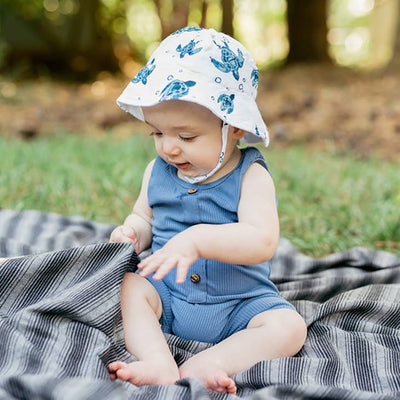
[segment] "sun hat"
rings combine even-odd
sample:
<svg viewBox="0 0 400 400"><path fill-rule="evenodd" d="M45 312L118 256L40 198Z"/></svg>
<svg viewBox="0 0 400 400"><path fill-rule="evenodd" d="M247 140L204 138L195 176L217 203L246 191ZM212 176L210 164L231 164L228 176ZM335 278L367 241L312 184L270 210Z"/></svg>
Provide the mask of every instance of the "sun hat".
<svg viewBox="0 0 400 400"><path fill-rule="evenodd" d="M227 133L227 125L234 126L247 132L242 141L249 143L261 142L268 147L269 140L268 131L255 101L257 92L259 74L254 59L244 46L236 40L225 34L214 30L195 27L185 27L173 33L163 40L150 57L145 67L140 70L117 99L117 104L124 110L140 120L144 121L142 107L151 106L163 101L175 99L197 103L207 108L223 121L223 145ZM219 163L222 164L224 150L223 146ZM207 178L218 169L218 164L216 169L207 174Z"/></svg>

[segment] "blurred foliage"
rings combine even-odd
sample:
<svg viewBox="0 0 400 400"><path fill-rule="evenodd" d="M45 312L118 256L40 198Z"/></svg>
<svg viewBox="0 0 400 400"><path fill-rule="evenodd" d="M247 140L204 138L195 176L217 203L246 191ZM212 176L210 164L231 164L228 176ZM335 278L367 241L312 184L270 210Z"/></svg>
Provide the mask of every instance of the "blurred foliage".
<svg viewBox="0 0 400 400"><path fill-rule="evenodd" d="M393 56L396 34L400 36L400 31L397 27L400 22L399 17L400 6L398 0L330 0L329 24L331 28L328 35L328 39L332 56L339 64L364 69L373 69L380 68L386 65Z"/></svg>
<svg viewBox="0 0 400 400"><path fill-rule="evenodd" d="M0 67L5 73L14 76L22 75L34 66L39 73L62 70L85 74L85 72L105 70L115 71L119 69L131 77L140 67L165 34L181 27L183 19L187 24L221 29L224 11L221 0L2 0L0 4ZM399 11L399 0L329 0L328 41L332 58L339 64L353 67L373 69L384 66L392 57ZM233 27L235 36L253 53L260 68L283 64L289 49L286 18L287 10L287 0L232 0L234 7Z"/></svg>
<svg viewBox="0 0 400 400"><path fill-rule="evenodd" d="M236 7L235 11L235 15L240 17L235 18L234 22L235 30L238 38L253 54L260 68L264 68L268 66L282 65L289 51L289 44L287 36L287 28L286 19L287 5L285 0L279 0L257 1L245 0L235 2Z"/></svg>
<svg viewBox="0 0 400 400"><path fill-rule="evenodd" d="M2 69L8 68L7 72L13 71L14 75L22 74L33 67L42 69L36 72L46 73L47 68L54 71L72 71L77 74L85 74L103 69L110 70L117 70L118 64L113 51L113 38L115 34L113 27L113 21L125 14L123 7L124 1L119 0L107 6L100 0L3 0L0 4L0 18L1 40L6 49Z"/></svg>

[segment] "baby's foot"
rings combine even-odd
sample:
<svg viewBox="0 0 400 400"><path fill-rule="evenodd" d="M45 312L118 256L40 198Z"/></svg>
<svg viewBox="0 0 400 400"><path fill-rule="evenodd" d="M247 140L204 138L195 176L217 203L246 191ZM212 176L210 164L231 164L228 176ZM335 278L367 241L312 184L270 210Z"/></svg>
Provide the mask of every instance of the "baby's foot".
<svg viewBox="0 0 400 400"><path fill-rule="evenodd" d="M208 390L219 393L236 394L237 389L235 383L222 368L212 362L204 363L202 359L195 356L194 357L186 361L179 369L181 379L188 377L196 378L202 382L206 386Z"/></svg>
<svg viewBox="0 0 400 400"><path fill-rule="evenodd" d="M165 385L172 384L179 379L179 372L177 367L174 368L168 365L162 365L156 362L138 361L130 363L126 363L121 361L117 361L110 364L109 367L110 378L113 380L118 378L122 380L127 381L137 386L146 385Z"/></svg>

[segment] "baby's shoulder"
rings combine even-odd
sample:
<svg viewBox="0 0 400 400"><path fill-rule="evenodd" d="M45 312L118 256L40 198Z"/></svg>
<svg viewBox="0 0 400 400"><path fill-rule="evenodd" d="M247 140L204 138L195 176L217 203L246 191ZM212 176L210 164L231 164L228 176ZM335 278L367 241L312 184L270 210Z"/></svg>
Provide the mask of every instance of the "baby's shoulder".
<svg viewBox="0 0 400 400"><path fill-rule="evenodd" d="M143 177L143 182L148 183L151 177L154 166L156 159L152 159L148 164L145 169Z"/></svg>
<svg viewBox="0 0 400 400"><path fill-rule="evenodd" d="M260 189L266 187L270 189L274 188L273 180L267 164L264 158L260 152L260 157L255 157L248 165L246 169L243 173L241 181L241 192L246 191L249 187L252 191L254 187Z"/></svg>
<svg viewBox="0 0 400 400"><path fill-rule="evenodd" d="M256 168L260 168L269 173L268 165L263 155L260 150L254 147L250 147L241 149L242 155L240 166L243 176L250 168L252 169Z"/></svg>
<svg viewBox="0 0 400 400"><path fill-rule="evenodd" d="M267 178L271 179L271 176L268 170L264 165L259 162L255 161L255 162L251 163L246 170L243 175L243 179L241 180L264 180Z"/></svg>

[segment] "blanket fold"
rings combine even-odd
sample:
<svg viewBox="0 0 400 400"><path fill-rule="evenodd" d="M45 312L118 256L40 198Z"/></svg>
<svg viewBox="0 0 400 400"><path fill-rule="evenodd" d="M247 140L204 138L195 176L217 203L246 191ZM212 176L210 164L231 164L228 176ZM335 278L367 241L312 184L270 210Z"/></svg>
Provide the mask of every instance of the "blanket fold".
<svg viewBox="0 0 400 400"><path fill-rule="evenodd" d="M273 264L273 278L284 297L291 301L308 322L308 337L302 350L294 357L260 362L248 370L234 376L238 389L237 397L208 393L202 384L194 379L186 379L169 386L149 386L135 387L127 382L109 380L107 365L116 359L133 360L124 347L120 308L120 286L125 272L134 270L139 259L131 245L105 243L113 226L50 214L0 210L0 256L17 256L34 249L33 255L7 261L0 266L0 399L163 399L322 399L400 399L400 260L396 255L362 248L356 248L316 260L298 252L287 240L281 239ZM168 344L178 364L211 345L167 335Z"/></svg>

